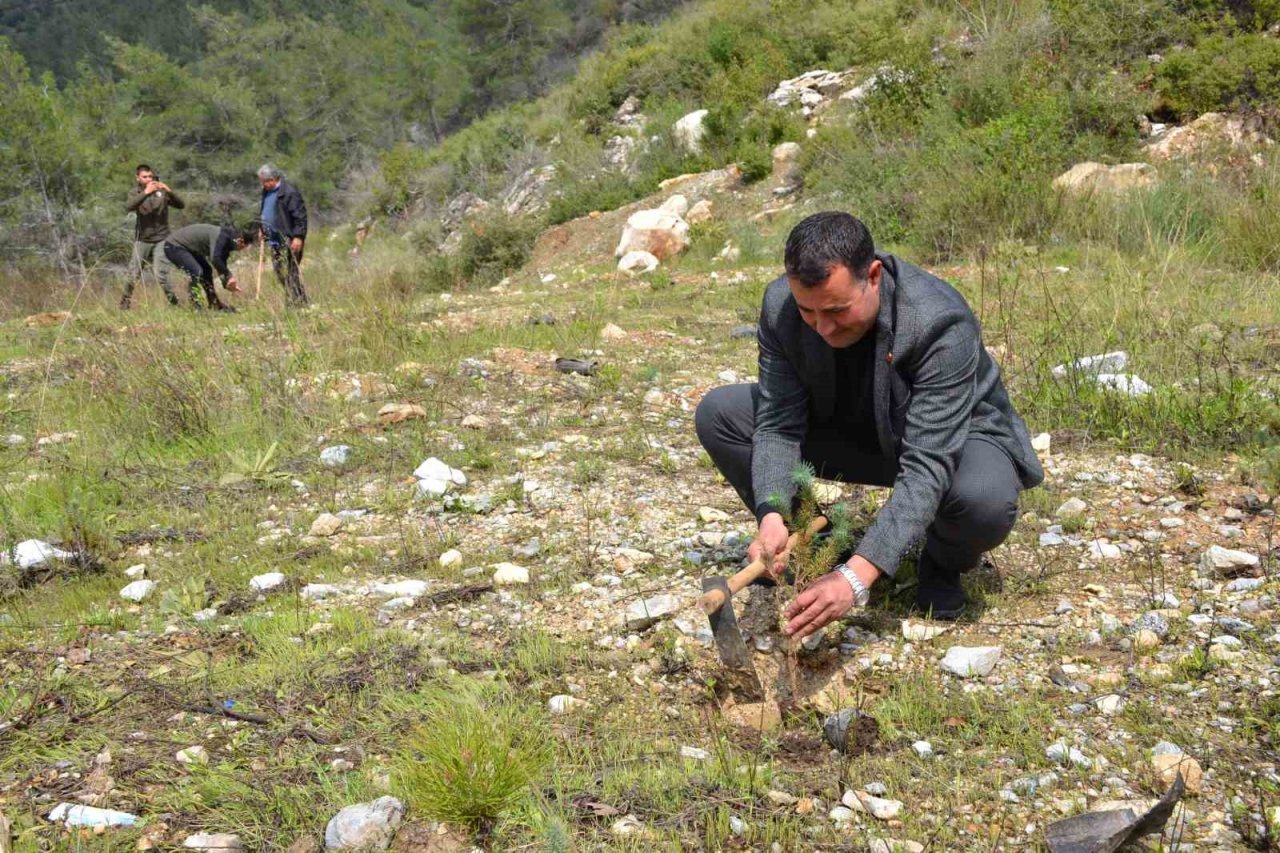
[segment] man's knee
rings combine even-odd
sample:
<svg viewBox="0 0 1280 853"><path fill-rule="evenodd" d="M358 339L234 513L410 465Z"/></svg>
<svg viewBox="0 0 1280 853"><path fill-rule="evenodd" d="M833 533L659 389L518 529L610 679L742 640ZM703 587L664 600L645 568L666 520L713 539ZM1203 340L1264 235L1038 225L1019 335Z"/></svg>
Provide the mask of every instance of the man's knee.
<svg viewBox="0 0 1280 853"><path fill-rule="evenodd" d="M1004 541L1016 522L1018 509L1018 490L1016 482L1006 482L1006 478L999 478L972 475L956 477L943 503L940 515L982 545L984 551Z"/></svg>

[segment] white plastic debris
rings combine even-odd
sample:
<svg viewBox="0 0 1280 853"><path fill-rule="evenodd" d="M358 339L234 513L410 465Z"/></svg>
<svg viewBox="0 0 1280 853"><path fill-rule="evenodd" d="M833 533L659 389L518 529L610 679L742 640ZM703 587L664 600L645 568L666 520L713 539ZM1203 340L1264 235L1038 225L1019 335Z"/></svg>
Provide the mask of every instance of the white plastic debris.
<svg viewBox="0 0 1280 853"><path fill-rule="evenodd" d="M420 597L427 592L429 585L425 580L412 579L391 583L376 583L370 588L373 594L390 598L399 597Z"/></svg>
<svg viewBox="0 0 1280 853"><path fill-rule="evenodd" d="M551 697L548 701L548 709L551 714L556 716L565 715L580 707L585 706L586 702L570 695L564 694Z"/></svg>
<svg viewBox="0 0 1280 853"><path fill-rule="evenodd" d="M1096 355L1086 356L1076 360L1069 365L1061 364L1052 368L1052 375L1057 378L1063 378L1073 371L1088 375L1098 376L1102 374L1114 374L1124 370L1128 363L1128 356L1126 351L1116 351Z"/></svg>
<svg viewBox="0 0 1280 853"><path fill-rule="evenodd" d="M175 758L179 763L186 765L207 764L209 761L209 756L206 749L198 744L181 750L176 753Z"/></svg>
<svg viewBox="0 0 1280 853"><path fill-rule="evenodd" d="M1101 387L1119 392L1128 396L1138 397L1147 395L1153 390L1151 386L1139 377L1135 375L1118 373L1101 373L1096 376L1096 381Z"/></svg>
<svg viewBox="0 0 1280 853"><path fill-rule="evenodd" d="M15 546L13 552L13 559L20 569L28 569L38 567L50 561L71 559L74 555L68 552L56 548L48 543L38 540L31 539L22 541Z"/></svg>
<svg viewBox="0 0 1280 853"><path fill-rule="evenodd" d="M46 817L50 822L63 824L66 828L85 827L130 827L136 825L138 817L129 813L64 802L55 807Z"/></svg>
<svg viewBox="0 0 1280 853"><path fill-rule="evenodd" d="M222 853L244 853L245 849L243 843L238 835L227 833L210 834L206 833L199 833L187 837L182 844L185 848L203 851L222 851Z"/></svg>

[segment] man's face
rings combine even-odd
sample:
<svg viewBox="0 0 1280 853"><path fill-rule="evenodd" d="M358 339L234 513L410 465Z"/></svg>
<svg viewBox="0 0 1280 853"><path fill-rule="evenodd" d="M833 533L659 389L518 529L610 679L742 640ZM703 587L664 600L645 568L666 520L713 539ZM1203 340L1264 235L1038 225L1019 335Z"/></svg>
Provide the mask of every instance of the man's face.
<svg viewBox="0 0 1280 853"><path fill-rule="evenodd" d="M136 175L137 183L141 186L145 186L155 180L154 172L148 169L144 169L137 172Z"/></svg>
<svg viewBox="0 0 1280 853"><path fill-rule="evenodd" d="M861 340L875 324L879 309L879 288L882 266L880 260L872 260L865 282L858 282L846 266L838 264L833 266L826 281L817 286L808 287L789 277L789 284L803 320L820 335L829 346L839 349L849 347Z"/></svg>
<svg viewBox="0 0 1280 853"><path fill-rule="evenodd" d="M279 185L280 179L275 177L269 178L259 177L260 184L263 189L268 191L273 190Z"/></svg>

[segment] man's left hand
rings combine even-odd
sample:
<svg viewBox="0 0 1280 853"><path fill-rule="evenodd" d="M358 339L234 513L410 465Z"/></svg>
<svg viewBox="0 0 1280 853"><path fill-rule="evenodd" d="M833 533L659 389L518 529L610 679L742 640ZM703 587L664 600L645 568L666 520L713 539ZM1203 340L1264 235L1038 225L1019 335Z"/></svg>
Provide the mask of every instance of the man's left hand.
<svg viewBox="0 0 1280 853"><path fill-rule="evenodd" d="M301 237L293 237L290 242L290 248L292 252L296 254L302 251L304 242Z"/></svg>
<svg viewBox="0 0 1280 853"><path fill-rule="evenodd" d="M237 279L234 275L229 277L224 284L225 289L231 292L240 292L240 288L239 288Z"/></svg>
<svg viewBox="0 0 1280 853"><path fill-rule="evenodd" d="M847 612L855 602L851 585L838 572L832 572L820 578L810 585L787 607L785 615L789 620L785 628L786 634L802 639L824 627Z"/></svg>

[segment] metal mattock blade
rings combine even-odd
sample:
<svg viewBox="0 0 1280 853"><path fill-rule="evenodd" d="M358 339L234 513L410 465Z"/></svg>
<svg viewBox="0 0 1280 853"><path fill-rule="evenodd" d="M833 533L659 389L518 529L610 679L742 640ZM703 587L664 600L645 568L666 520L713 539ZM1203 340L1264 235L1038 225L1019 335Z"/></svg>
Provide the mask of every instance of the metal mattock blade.
<svg viewBox="0 0 1280 853"><path fill-rule="evenodd" d="M751 652L744 641L737 623L726 579L722 577L702 577L702 588L705 593L713 589L722 589L726 596L725 604L708 617L719 657L729 671L729 687L742 696L761 697L763 690L753 660Z"/></svg>

